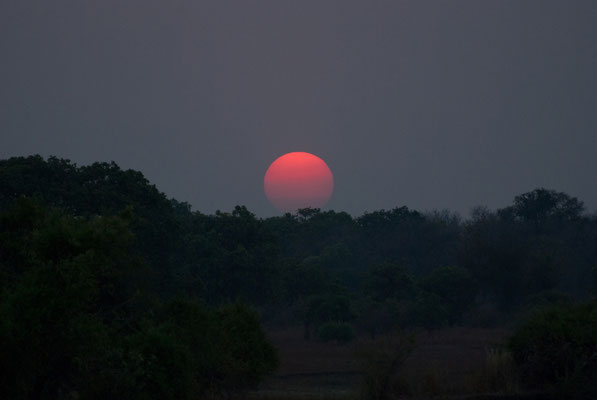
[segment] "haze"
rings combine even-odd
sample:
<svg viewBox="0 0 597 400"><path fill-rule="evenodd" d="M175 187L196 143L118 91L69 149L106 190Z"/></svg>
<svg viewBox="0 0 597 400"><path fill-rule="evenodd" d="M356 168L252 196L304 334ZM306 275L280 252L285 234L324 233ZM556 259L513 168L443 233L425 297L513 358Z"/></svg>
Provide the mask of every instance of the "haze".
<svg viewBox="0 0 597 400"><path fill-rule="evenodd" d="M418 210L446 208L466 214L473 205L507 206L515 195L543 186L581 198L592 212L597 208L597 74L597 2L593 1L312 1L104 1L98 2L5 0L0 3L0 158L37 153L71 159L79 164L115 160L121 167L137 169L169 196L192 204L194 208L207 213L243 204L261 217L277 214L263 193L263 176L271 161L290 151L307 151L324 159L334 174L336 190L327 208L354 214L405 205Z"/></svg>

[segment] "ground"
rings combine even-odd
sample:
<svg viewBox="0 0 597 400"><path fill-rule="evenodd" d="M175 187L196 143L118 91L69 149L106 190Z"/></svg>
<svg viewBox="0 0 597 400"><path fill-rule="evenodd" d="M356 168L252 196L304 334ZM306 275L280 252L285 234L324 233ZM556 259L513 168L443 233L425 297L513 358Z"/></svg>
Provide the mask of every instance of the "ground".
<svg viewBox="0 0 597 400"><path fill-rule="evenodd" d="M305 340L301 328L291 328L282 330L273 330L267 333L278 350L281 363L277 374L262 385L258 395L270 398L345 398L357 393L361 374L358 358L358 349L372 341L364 335L354 342L344 345L332 343L323 343L317 340ZM503 345L509 333L506 329L463 328L453 327L430 332L422 331L414 332L416 346L405 362L402 371L411 381L420 380L421 384L443 386L464 384L471 375L485 366L488 352Z"/></svg>

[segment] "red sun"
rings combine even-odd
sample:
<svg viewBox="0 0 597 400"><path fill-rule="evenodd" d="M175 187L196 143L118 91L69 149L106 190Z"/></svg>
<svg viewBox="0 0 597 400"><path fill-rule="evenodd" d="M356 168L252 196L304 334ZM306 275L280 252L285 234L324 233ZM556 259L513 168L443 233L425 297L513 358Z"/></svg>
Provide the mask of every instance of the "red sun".
<svg viewBox="0 0 597 400"><path fill-rule="evenodd" d="M278 209L283 212L295 212L301 208L320 208L326 204L333 192L333 176L327 164L320 158L312 154L304 152L293 152L284 155L275 160L268 169L264 178L264 190L269 201Z"/></svg>

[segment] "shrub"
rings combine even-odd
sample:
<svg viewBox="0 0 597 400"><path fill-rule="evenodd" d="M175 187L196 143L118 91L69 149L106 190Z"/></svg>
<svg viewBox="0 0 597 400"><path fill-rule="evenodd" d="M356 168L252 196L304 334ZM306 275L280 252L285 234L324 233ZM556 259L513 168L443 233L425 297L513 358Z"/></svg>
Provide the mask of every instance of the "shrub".
<svg viewBox="0 0 597 400"><path fill-rule="evenodd" d="M193 376L193 392L195 397L200 397L238 394L256 386L266 375L274 371L278 364L277 354L272 344L268 341L262 328L257 313L250 308L241 304L225 305L214 311L207 310L197 301L185 299L178 299L169 304L166 310L168 317L164 323L165 329L186 346L189 359L190 371Z"/></svg>
<svg viewBox="0 0 597 400"><path fill-rule="evenodd" d="M551 386L563 395L578 397L597 395L597 327L597 302L575 305L557 305L537 312L524 323L515 333L511 339L509 345L516 363L520 368L523 380L531 387L535 388Z"/></svg>
<svg viewBox="0 0 597 400"><path fill-rule="evenodd" d="M261 326L258 314L251 308L238 303L221 307L213 315L212 344L216 343L213 350L220 361L215 366L211 366L212 372L216 372L220 378L220 392L230 394L230 392L242 392L255 387L269 374L274 372L278 366L278 356L275 348L268 340ZM201 358L201 353L196 355Z"/></svg>

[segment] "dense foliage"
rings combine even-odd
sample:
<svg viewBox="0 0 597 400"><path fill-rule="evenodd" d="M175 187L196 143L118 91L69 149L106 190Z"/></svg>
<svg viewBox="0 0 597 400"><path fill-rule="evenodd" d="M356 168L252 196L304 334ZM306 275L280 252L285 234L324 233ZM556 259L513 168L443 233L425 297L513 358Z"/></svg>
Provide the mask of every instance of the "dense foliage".
<svg viewBox="0 0 597 400"><path fill-rule="evenodd" d="M112 162L79 167L67 160L34 156L0 160L0 335L2 350L0 386L10 398L51 398L73 390L82 398L104 397L133 398L182 398L199 393L222 393L252 386L275 367L275 354L263 335L258 319L267 324L302 324L306 336L341 342L352 339L355 331L366 332L373 338L396 327L417 326L432 329L451 324L496 324L534 308L567 299L574 302L597 294L597 217L585 214L582 202L564 193L540 188L516 197L511 205L495 211L477 207L466 221L448 212L421 213L404 207L367 213L357 218L343 212L310 209L261 220L243 206L209 216L192 210L188 204L167 198L136 171L124 171ZM242 304L256 308L259 315Z"/></svg>
<svg viewBox="0 0 597 400"><path fill-rule="evenodd" d="M510 346L516 363L520 366L521 373L525 384L533 388L551 386L559 392L559 397L566 397L578 399L585 398L589 399L597 397L597 302L576 305L562 304L553 306L535 313L519 328L511 339Z"/></svg>
<svg viewBox="0 0 597 400"><path fill-rule="evenodd" d="M254 386L277 366L276 353L265 337L257 313L239 304L209 310L196 301L188 299L174 299L162 303L149 289L146 277L150 272L131 248L133 238L127 216L78 218L53 209L48 209L29 199L20 199L0 216L0 369L0 397L15 399L49 399L71 397L86 399L120 398L125 399L183 399L212 394L241 391Z"/></svg>

